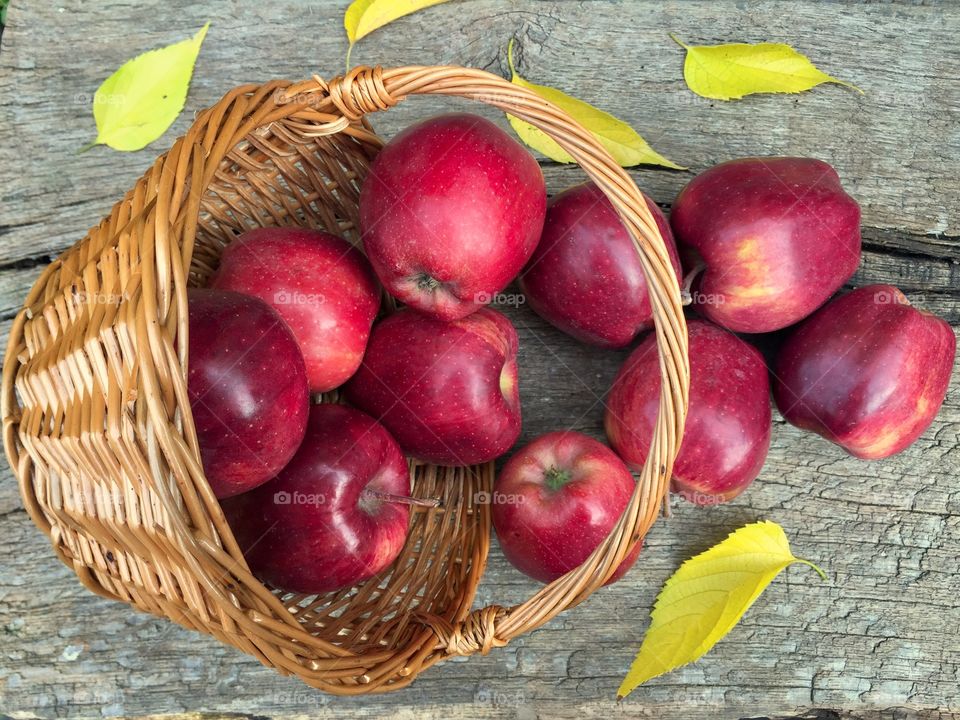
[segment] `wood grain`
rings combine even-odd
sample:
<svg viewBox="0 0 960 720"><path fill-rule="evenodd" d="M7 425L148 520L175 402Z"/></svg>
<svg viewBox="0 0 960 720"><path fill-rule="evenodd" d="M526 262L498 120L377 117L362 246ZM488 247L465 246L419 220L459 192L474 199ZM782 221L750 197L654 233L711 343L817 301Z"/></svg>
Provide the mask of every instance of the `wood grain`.
<svg viewBox="0 0 960 720"><path fill-rule="evenodd" d="M486 656L443 663L402 693L373 698L331 699L268 671L235 650L86 592L28 520L8 469L0 487L0 711L16 717L138 716L171 713L202 717L584 718L643 717L692 720L725 717L836 719L958 717L960 669L960 487L960 385L955 377L942 413L917 444L897 458L864 464L776 419L772 450L759 482L728 506L700 510L675 501L674 516L657 524L632 575L542 629ZM504 73L506 40L517 37L519 70L529 79L562 88L631 122L658 151L696 171L730 157L772 154L812 155L830 161L863 207L864 260L852 283L894 282L921 304L960 325L957 209L960 205L960 8L955 4L689 1L559 2L474 0L449 3L403 19L361 41L353 59L380 64L461 63ZM4 343L10 319L42 265L82 236L202 108L238 82L339 72L345 52L341 2L191 3L179 0L38 3L12 0L0 55L0 316ZM829 583L798 566L774 583L734 631L701 661L642 686L618 707L613 694L640 643L657 590L678 564L744 523L763 517L783 524L797 552L827 569ZM130 56L193 34L208 19L213 23L200 57L185 112L166 136L145 151L123 155L103 148L75 154L94 134L89 98L103 79ZM603 395L625 354L597 352L574 343L523 308L505 308L520 329L524 440L556 427L572 427L600 437ZM670 31L693 43L772 40L791 43L826 71L862 87L865 95L829 85L800 96L760 96L728 104L697 98L682 85L682 52L666 35ZM478 602L518 603L534 589L494 551ZM371 120L387 137L414 119L461 104L417 99ZM644 169L632 172L641 187L666 208L691 174ZM583 178L578 169L545 162L549 188L556 191Z"/></svg>

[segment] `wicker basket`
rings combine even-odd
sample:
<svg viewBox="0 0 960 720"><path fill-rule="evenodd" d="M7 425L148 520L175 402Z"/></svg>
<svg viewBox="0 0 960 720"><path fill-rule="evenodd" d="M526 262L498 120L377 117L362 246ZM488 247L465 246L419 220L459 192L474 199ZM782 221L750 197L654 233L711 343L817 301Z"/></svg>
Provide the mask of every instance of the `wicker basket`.
<svg viewBox="0 0 960 720"><path fill-rule="evenodd" d="M211 635L316 688L341 695L379 692L405 687L424 669L448 656L490 651L584 600L609 577L658 516L682 432L688 389L687 339L677 284L656 225L634 183L589 133L563 112L529 91L486 72L456 67L361 68L327 83L317 77L296 84L280 81L238 87L198 116L195 123L88 235L43 271L13 324L3 370L2 403L5 448L31 519L49 536L56 553L90 590ZM412 464L415 496L442 498L442 508L416 509L406 547L390 569L357 587L320 596L282 594L263 587L249 572L202 471L186 388L187 326L186 287L205 283L223 247L243 230L260 225L302 225L329 230L358 243L357 206L360 183L382 143L364 117L416 94L449 95L487 102L537 126L560 144L607 194L634 237L650 286L663 378L659 418L650 455L627 510L607 540L583 564L515 607L471 607L486 562L491 531L490 506L477 500L492 489L493 465L451 468Z"/></svg>

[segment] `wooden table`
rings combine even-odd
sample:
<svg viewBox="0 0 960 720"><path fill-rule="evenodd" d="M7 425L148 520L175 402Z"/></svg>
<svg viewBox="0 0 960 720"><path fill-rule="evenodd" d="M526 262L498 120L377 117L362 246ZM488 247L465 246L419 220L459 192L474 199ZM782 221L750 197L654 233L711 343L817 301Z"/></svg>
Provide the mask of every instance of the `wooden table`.
<svg viewBox="0 0 960 720"><path fill-rule="evenodd" d="M0 486L0 711L19 717L224 713L271 717L526 718L639 716L691 720L725 717L885 718L952 717L960 707L960 486L960 385L956 380L936 422L911 449L890 460L864 463L776 418L772 450L761 477L746 494L724 507L698 508L675 501L674 517L656 524L633 574L542 629L486 656L446 662L395 695L353 699L331 698L274 673L231 648L86 592L28 520L9 470ZM811 155L831 162L863 207L863 262L852 283L893 282L921 305L960 324L960 225L960 6L952 5L737 2L557 2L470 0L430 9L375 33L354 49L354 61L374 64L460 63L505 74L505 43L516 37L520 71L530 79L562 88L629 120L660 152L696 171L738 155ZM4 331L41 267L83 235L206 105L240 82L336 74L344 65L343 9L348 2L242 2L12 0L0 55L0 306ZM642 639L656 592L678 564L744 523L763 517L783 524L797 553L825 567L829 583L799 565L779 578L727 638L701 661L646 684L618 707L613 695ZM90 98L102 79L134 54L190 35L212 20L185 111L172 130L146 150L129 155L102 148L76 154L94 135ZM514 315L520 330L525 440L554 427L573 427L600 436L601 398L625 354L593 351L572 343L524 309ZM707 101L685 90L681 51L666 35L672 31L689 43L783 40L809 55L824 70L860 86L865 95L834 85L796 96L759 96L732 103ZM518 603L535 589L494 551L478 602ZM638 183L666 208L691 174L642 168L632 172ZM464 104L423 99L372 119L386 137L419 116ZM579 169L543 163L551 193L581 180Z"/></svg>

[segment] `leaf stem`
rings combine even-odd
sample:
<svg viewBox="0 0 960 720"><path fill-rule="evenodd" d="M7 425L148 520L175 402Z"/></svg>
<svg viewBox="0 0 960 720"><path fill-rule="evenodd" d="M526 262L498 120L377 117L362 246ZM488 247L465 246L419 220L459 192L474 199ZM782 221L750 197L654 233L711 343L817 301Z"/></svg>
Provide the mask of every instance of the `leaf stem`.
<svg viewBox="0 0 960 720"><path fill-rule="evenodd" d="M515 40L515 37L511 37L510 41L508 43L507 54L508 64L511 74L511 79L515 78L517 74L514 66L513 55L513 48Z"/></svg>
<svg viewBox="0 0 960 720"><path fill-rule="evenodd" d="M801 558L795 558L795 561L806 565L812 568L820 575L823 580L828 581L828 577L824 571L818 566L811 561L806 560Z"/></svg>
<svg viewBox="0 0 960 720"><path fill-rule="evenodd" d="M866 95L865 91L860 88L856 85L852 83L835 78L831 78L834 83L841 85L854 90L862 95Z"/></svg>
<svg viewBox="0 0 960 720"><path fill-rule="evenodd" d="M86 152L100 143L96 140L94 140L83 146L76 151L76 154L82 154Z"/></svg>

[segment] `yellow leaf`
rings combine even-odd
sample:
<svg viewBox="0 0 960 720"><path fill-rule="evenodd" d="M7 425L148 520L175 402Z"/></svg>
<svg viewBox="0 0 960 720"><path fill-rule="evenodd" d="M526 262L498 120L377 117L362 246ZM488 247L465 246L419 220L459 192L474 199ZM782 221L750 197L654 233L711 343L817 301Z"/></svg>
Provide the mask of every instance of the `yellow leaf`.
<svg viewBox="0 0 960 720"><path fill-rule="evenodd" d="M628 167L640 164L657 165L680 170L687 169L676 164L653 150L641 136L627 124L606 112L553 88L530 83L518 75L514 67L512 53L513 43L512 39L508 47L508 61L513 83L529 89L566 112L592 133L621 166ZM549 158L559 162L568 163L574 162L573 158L552 139L536 127L507 113L511 126L524 143Z"/></svg>
<svg viewBox="0 0 960 720"><path fill-rule="evenodd" d="M828 82L840 84L862 92L856 86L823 73L812 64L809 59L786 44L770 43L746 44L740 43L711 46L687 46L671 33L671 38L687 51L684 66L684 78L689 88L695 93L707 98L725 100L739 99L747 95L757 93L798 93Z"/></svg>
<svg viewBox="0 0 960 720"><path fill-rule="evenodd" d="M126 151L139 150L160 137L171 125L183 109L195 62L210 24L208 22L193 38L142 54L124 64L100 85L93 98L93 112L98 131L97 137L93 144L105 144L117 150Z"/></svg>
<svg viewBox="0 0 960 720"><path fill-rule="evenodd" d="M354 0L347 9L344 18L344 25L351 47L363 37L377 29L399 18L425 8L450 1L448 0Z"/></svg>
<svg viewBox="0 0 960 720"><path fill-rule="evenodd" d="M666 583L651 612L651 622L639 652L618 691L618 698L624 697L641 683L699 658L728 633L779 572L794 562L806 563L826 579L825 574L812 562L794 557L782 527L770 521L761 521L740 528L714 547L686 561Z"/></svg>

